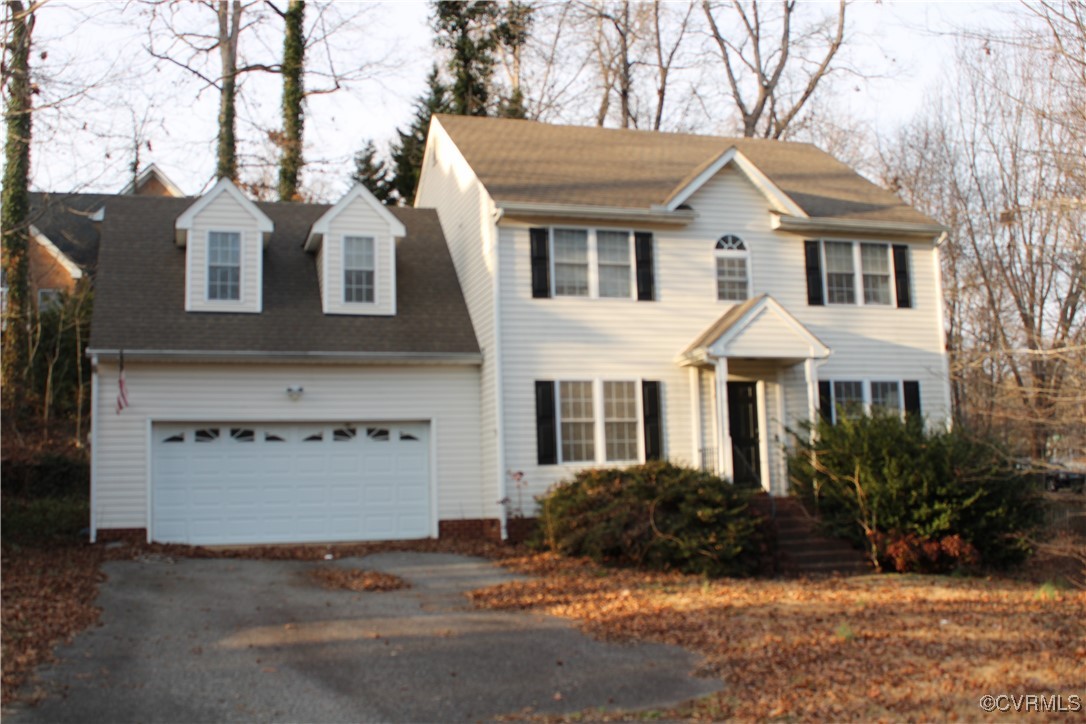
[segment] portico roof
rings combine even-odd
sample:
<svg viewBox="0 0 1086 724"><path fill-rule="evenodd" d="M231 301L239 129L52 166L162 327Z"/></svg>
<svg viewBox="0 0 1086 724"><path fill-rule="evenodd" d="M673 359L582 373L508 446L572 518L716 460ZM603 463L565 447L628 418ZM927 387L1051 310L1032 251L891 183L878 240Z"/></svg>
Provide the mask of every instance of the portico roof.
<svg viewBox="0 0 1086 724"><path fill-rule="evenodd" d="M770 295L762 294L733 307L712 324L684 350L678 362L683 365L695 365L715 358L734 357L762 359L826 359L832 351L801 322Z"/></svg>

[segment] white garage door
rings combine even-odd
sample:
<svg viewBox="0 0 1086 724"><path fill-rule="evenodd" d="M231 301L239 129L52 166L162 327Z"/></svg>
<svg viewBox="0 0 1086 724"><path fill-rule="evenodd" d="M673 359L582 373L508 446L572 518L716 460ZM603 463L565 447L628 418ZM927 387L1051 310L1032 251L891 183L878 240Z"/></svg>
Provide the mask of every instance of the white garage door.
<svg viewBox="0 0 1086 724"><path fill-rule="evenodd" d="M183 423L153 425L152 535L155 541L195 544L266 543L324 541L413 539L431 536L428 424L420 423L319 424Z"/></svg>

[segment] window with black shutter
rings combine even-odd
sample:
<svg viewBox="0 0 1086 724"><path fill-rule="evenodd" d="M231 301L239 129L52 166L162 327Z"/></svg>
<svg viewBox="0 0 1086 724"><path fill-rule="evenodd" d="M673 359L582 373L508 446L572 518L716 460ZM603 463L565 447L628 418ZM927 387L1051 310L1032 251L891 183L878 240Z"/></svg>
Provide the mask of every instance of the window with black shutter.
<svg viewBox="0 0 1086 724"><path fill-rule="evenodd" d="M919 382L907 380L903 382L903 398L906 417L917 417L921 415L921 403Z"/></svg>
<svg viewBox="0 0 1086 724"><path fill-rule="evenodd" d="M645 460L658 460L662 458L662 429L661 398L661 383L657 381L642 381L643 426L644 430Z"/></svg>
<svg viewBox="0 0 1086 724"><path fill-rule="evenodd" d="M533 298L547 298L551 296L550 290L549 233L548 228L531 228L530 232L532 292Z"/></svg>
<svg viewBox="0 0 1086 724"><path fill-rule="evenodd" d="M637 297L639 301L651 301L655 300L653 244L654 240L652 232L635 232L636 277L637 281Z"/></svg>
<svg viewBox="0 0 1086 724"><path fill-rule="evenodd" d="M824 305L823 286L819 241L807 240L805 244L805 252L808 305Z"/></svg>
<svg viewBox="0 0 1086 724"><path fill-rule="evenodd" d="M909 260L909 250L907 245L892 245L897 308L912 308Z"/></svg>
<svg viewBox="0 0 1086 724"><path fill-rule="evenodd" d="M537 442L537 461L539 465L557 464L557 437L555 399L555 386L553 381L535 381Z"/></svg>
<svg viewBox="0 0 1086 724"><path fill-rule="evenodd" d="M818 404L820 417L827 422L833 422L833 408L832 387L830 381L823 380L818 382L818 386L819 400Z"/></svg>

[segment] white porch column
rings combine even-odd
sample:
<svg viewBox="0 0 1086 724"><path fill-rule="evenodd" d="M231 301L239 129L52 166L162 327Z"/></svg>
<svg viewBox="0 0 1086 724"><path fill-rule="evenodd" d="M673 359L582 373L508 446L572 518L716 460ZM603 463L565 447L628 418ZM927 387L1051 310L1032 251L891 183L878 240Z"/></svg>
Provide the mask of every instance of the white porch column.
<svg viewBox="0 0 1086 724"><path fill-rule="evenodd" d="M817 423L818 407L819 403L818 386L818 382L814 358L809 358L804 362L805 376L807 385L808 407L808 419L812 425Z"/></svg>
<svg viewBox="0 0 1086 724"><path fill-rule="evenodd" d="M700 372L698 366L689 366L688 371L691 409L692 453L691 461L696 468L702 465L701 453L702 441L700 386L699 382Z"/></svg>
<svg viewBox="0 0 1086 724"><path fill-rule="evenodd" d="M716 413L718 423L717 428L718 432L717 445L718 449L717 462L718 474L733 480L734 472L731 442L727 387L728 369L727 357L719 357L715 363L717 408Z"/></svg>

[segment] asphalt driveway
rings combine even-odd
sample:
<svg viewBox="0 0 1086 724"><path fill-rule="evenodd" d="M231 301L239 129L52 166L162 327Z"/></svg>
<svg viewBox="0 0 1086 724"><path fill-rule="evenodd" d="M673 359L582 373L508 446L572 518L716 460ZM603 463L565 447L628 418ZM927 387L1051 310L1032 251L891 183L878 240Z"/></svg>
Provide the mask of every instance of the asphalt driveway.
<svg viewBox="0 0 1086 724"><path fill-rule="evenodd" d="M530 613L475 611L463 593L514 578L488 561L449 554L385 553L327 563L285 561L152 558L109 563L97 603L103 609L101 624L58 651L59 662L43 669L37 682L49 695L39 706L14 708L3 717L9 722L430 721L476 720L520 712L561 713L599 707L629 709L660 708L718 690L720 681L693 677L698 657L669 645L611 645L587 638L564 620ZM397 574L411 582L409 589L382 593L327 590L314 583L307 572L320 565L360 567Z"/></svg>

